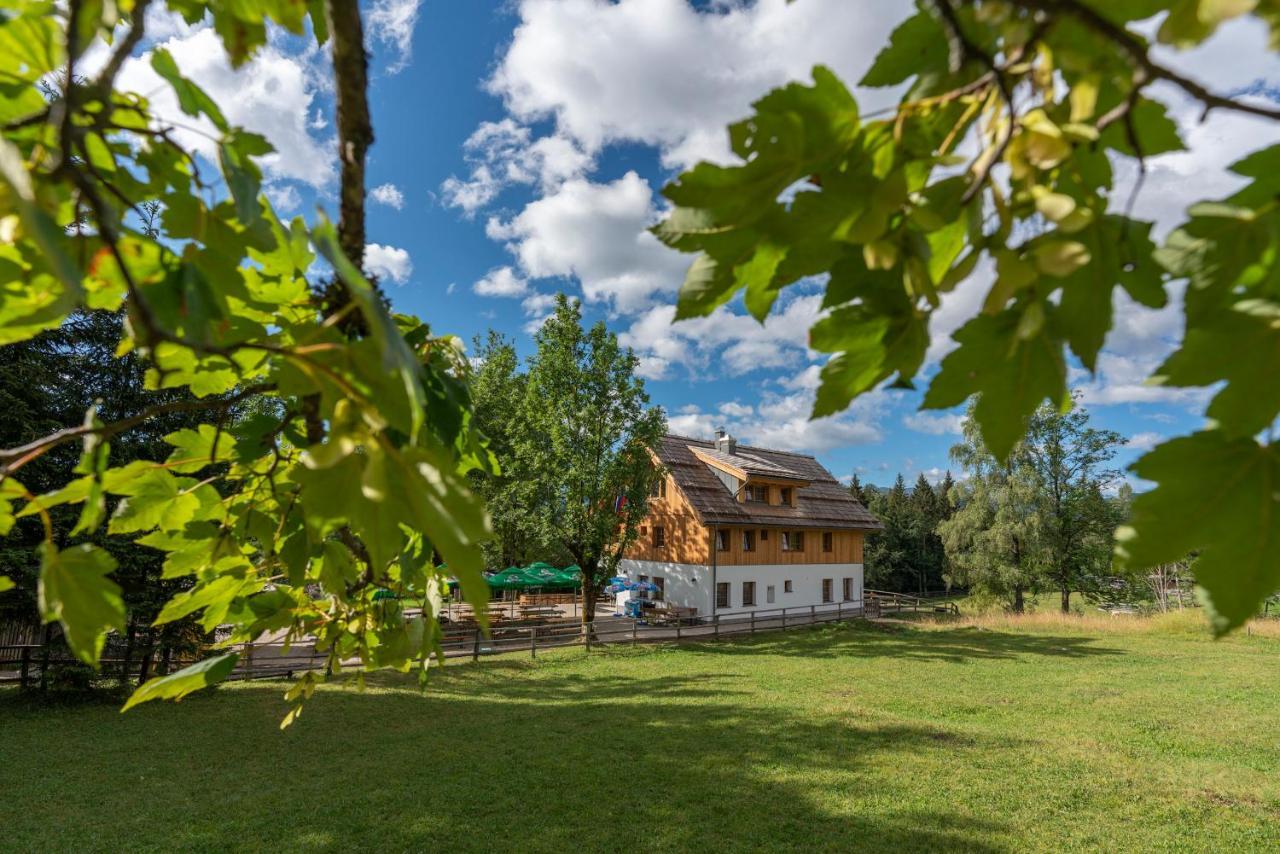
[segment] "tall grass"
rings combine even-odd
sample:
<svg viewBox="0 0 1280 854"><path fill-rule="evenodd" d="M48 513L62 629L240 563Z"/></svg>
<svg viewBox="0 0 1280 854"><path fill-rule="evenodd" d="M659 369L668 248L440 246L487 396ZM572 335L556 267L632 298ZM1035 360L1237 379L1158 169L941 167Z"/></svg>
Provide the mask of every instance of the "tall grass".
<svg viewBox="0 0 1280 854"><path fill-rule="evenodd" d="M919 621L925 626L942 628L969 627L987 630L1016 631L1072 631L1105 634L1159 634L1212 636L1203 609L1190 608L1183 610L1151 615L1113 614L1098 611L1066 614L1048 609L1016 614L994 610L964 613L960 616L931 615ZM1253 635L1280 639L1280 620L1255 619L1236 633L1243 635Z"/></svg>

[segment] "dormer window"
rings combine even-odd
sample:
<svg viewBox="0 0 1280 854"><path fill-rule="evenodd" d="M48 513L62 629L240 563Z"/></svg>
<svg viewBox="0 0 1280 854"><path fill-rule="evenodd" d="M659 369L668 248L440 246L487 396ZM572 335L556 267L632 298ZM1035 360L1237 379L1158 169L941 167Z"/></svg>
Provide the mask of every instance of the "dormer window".
<svg viewBox="0 0 1280 854"><path fill-rule="evenodd" d="M768 503L768 486L761 484L748 484L745 491L745 501L755 503Z"/></svg>
<svg viewBox="0 0 1280 854"><path fill-rule="evenodd" d="M666 478L663 476L656 479L651 486L650 498L665 498L666 494Z"/></svg>
<svg viewBox="0 0 1280 854"><path fill-rule="evenodd" d="M781 495L780 504L788 506L793 506L794 503L793 498L793 489L790 487L782 487L780 491Z"/></svg>

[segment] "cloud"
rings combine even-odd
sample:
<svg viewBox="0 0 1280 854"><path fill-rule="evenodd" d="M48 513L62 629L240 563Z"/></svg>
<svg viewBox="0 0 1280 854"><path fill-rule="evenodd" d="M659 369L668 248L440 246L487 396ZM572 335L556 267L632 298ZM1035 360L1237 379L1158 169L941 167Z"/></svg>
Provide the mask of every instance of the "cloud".
<svg viewBox="0 0 1280 854"><path fill-rule="evenodd" d="M516 7L521 22L486 87L503 99L511 116L524 123L552 119L557 133L592 153L612 142L638 142L658 147L666 166L686 166L702 158L724 160L729 156L724 125L747 114L750 103L772 87L807 76L815 63L829 64L847 80L857 80L895 25L913 9L908 0L865 0L857 5L835 0L812 0L792 5L783 0L760 0L756 3L714 3L701 12L683 0L622 0L613 4L587 0L525 0Z"/></svg>
<svg viewBox="0 0 1280 854"><path fill-rule="evenodd" d="M294 185L277 183L264 185L263 190L277 213L287 214L297 209L301 204L301 197Z"/></svg>
<svg viewBox="0 0 1280 854"><path fill-rule="evenodd" d="M1142 451L1146 451L1150 450L1158 444L1164 441L1166 437L1162 434L1155 432L1148 431L1135 434L1127 440L1125 447L1131 450Z"/></svg>
<svg viewBox="0 0 1280 854"><path fill-rule="evenodd" d="M172 34L158 44L170 52L184 75L197 82L220 106L229 122L266 136L277 151L258 159L269 179L291 179L322 188L335 178L334 145L314 138L307 120L319 92L313 64L323 61L317 48L301 54L287 54L273 43L261 48L252 60L238 70L232 70L218 35L210 28L168 29ZM216 163L216 132L207 119L195 119L182 113L172 89L150 68L152 50L124 62L119 79L118 88L147 96L157 120L198 129L175 128L174 135L180 143Z"/></svg>
<svg viewBox="0 0 1280 854"><path fill-rule="evenodd" d="M369 194L372 201L399 210L404 207L404 196L395 184L385 183L372 189Z"/></svg>
<svg viewBox="0 0 1280 854"><path fill-rule="evenodd" d="M550 191L568 179L581 176L593 166L592 159L573 142L561 136L551 135L533 141L531 130L508 117L500 121L482 123L463 144L464 155L471 168L469 178L450 177L441 184L442 199L446 206L460 208L468 218L492 201L504 187L514 185L538 185L544 192Z"/></svg>
<svg viewBox="0 0 1280 854"><path fill-rule="evenodd" d="M529 290L527 281L520 277L509 265L492 269L483 277L474 284L472 289L477 295L493 297L519 297L525 295Z"/></svg>
<svg viewBox="0 0 1280 854"><path fill-rule="evenodd" d="M723 427L745 443L783 450L818 453L842 447L877 443L884 438L880 423L884 416L887 400L883 393L875 392L859 398L845 413L810 421L816 385L812 380L813 372L807 369L781 385L795 390L785 394L765 389L754 407L735 400L721 403L709 411L695 405L686 405L668 419L670 432L697 437L710 437L716 429Z"/></svg>
<svg viewBox="0 0 1280 854"><path fill-rule="evenodd" d="M641 358L641 369L649 379L667 379L676 366L685 368L689 375L709 378L722 374L736 376L760 369L793 367L818 356L807 349L808 328L822 315L820 294L786 299L781 309L767 317L763 326L750 316L736 313L728 307L717 308L710 316L673 323L675 308L670 305L655 306L641 314L619 336L620 343L634 349ZM814 368L812 388L816 388L816 372Z"/></svg>
<svg viewBox="0 0 1280 854"><path fill-rule="evenodd" d="M372 243L366 245L365 254L365 268L383 281L390 280L400 285L407 282L414 269L408 252L401 248Z"/></svg>
<svg viewBox="0 0 1280 854"><path fill-rule="evenodd" d="M961 434L965 416L957 413L945 413L937 414L923 411L908 414L903 419L904 425L917 432L934 435Z"/></svg>
<svg viewBox="0 0 1280 854"><path fill-rule="evenodd" d="M389 47L393 56L386 68L387 74L397 74L408 66L412 56L412 40L419 14L421 0L376 0L364 14L367 27L367 38L369 42L383 44Z"/></svg>
<svg viewBox="0 0 1280 854"><path fill-rule="evenodd" d="M682 282L690 259L663 246L645 229L658 218L649 183L634 172L608 183L597 183L579 178L566 181L552 193L531 203L509 221L490 219L486 231L492 239L504 241L517 260L522 273L532 279L573 276L579 280L586 302L604 302L620 313L631 313L649 307L657 295L674 293Z"/></svg>
<svg viewBox="0 0 1280 854"><path fill-rule="evenodd" d="M547 315L555 306L557 297L553 294L541 293L531 293L523 299L521 304L523 312L527 315Z"/></svg>

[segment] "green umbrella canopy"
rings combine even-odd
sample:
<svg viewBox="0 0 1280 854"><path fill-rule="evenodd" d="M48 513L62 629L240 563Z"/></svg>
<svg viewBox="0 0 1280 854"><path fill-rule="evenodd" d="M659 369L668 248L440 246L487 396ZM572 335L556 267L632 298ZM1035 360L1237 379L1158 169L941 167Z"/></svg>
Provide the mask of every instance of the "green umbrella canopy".
<svg viewBox="0 0 1280 854"><path fill-rule="evenodd" d="M529 586L529 579L525 576L524 571L520 568L512 566L487 577L489 586L499 589L521 589Z"/></svg>
<svg viewBox="0 0 1280 854"><path fill-rule="evenodd" d="M544 562L538 562L522 568L510 567L487 577L490 586L496 589L563 589L576 587L581 583L579 572L576 566L558 569Z"/></svg>

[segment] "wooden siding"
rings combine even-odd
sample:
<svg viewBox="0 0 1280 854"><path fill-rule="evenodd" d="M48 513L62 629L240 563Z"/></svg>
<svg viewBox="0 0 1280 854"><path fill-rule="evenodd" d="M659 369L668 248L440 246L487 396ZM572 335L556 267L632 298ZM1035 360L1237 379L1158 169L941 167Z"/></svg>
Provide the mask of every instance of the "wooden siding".
<svg viewBox="0 0 1280 854"><path fill-rule="evenodd" d="M832 549L828 552L822 551L823 529L811 528L803 529L804 541L804 550L783 551L781 547L783 531L799 529L776 528L745 528L755 532L755 549L749 552L743 552L743 528L720 528L729 533L729 550L716 552L717 564L722 566L798 564L846 564L863 562L863 541L864 535L863 531L837 530L831 531ZM768 539L761 541L761 530L768 530Z"/></svg>
<svg viewBox="0 0 1280 854"><path fill-rule="evenodd" d="M708 564L710 560L710 534L671 476L666 475L666 496L659 498L649 498L648 512L641 524L642 531L637 540L626 552L624 558L690 564ZM664 530L666 544L662 547L654 546L654 526L661 526Z"/></svg>

